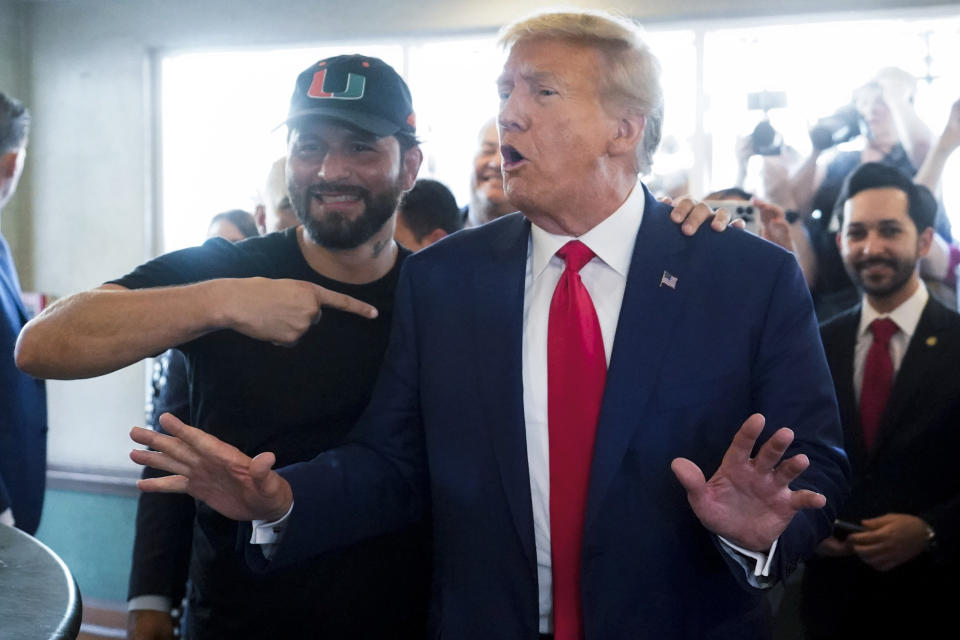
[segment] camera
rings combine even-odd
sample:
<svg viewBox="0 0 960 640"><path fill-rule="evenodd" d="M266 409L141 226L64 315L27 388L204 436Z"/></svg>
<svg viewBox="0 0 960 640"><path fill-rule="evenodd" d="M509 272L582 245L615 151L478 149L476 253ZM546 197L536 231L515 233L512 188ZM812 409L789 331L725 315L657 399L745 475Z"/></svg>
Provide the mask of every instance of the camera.
<svg viewBox="0 0 960 640"><path fill-rule="evenodd" d="M755 127L750 135L751 143L751 150L753 154L765 156L779 156L782 148L782 137L774 128L768 118L768 112L773 109L784 108L787 104L786 92L776 91L762 91L747 94L747 109L763 111L764 117Z"/></svg>
<svg viewBox="0 0 960 640"><path fill-rule="evenodd" d="M741 200L705 200L704 204L715 210L722 208L726 209L730 214L732 219L743 219L745 226L745 230L755 234L759 234L759 214L754 206L749 201Z"/></svg>
<svg viewBox="0 0 960 640"><path fill-rule="evenodd" d="M776 156L780 155L782 147L782 137L767 120L763 120L756 125L751 134L751 141L753 154L764 156Z"/></svg>
<svg viewBox="0 0 960 640"><path fill-rule="evenodd" d="M860 114L852 104L840 109L833 114L818 120L809 132L810 138L814 148L821 151L850 140L860 135L862 131Z"/></svg>

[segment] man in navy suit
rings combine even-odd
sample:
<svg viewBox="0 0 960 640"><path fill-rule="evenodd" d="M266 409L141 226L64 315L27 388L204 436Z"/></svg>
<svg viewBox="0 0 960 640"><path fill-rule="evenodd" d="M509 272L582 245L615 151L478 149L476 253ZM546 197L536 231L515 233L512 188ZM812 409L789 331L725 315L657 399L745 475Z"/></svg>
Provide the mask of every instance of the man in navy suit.
<svg viewBox="0 0 960 640"><path fill-rule="evenodd" d="M761 638L769 635L762 589L785 575L828 534L848 480L836 406L807 290L793 256L744 232L684 236L637 180L657 145L662 111L657 66L631 24L600 14L575 13L538 16L508 28L503 39L511 52L500 80L500 134L506 192L521 212L452 236L407 259L398 287L391 342L374 395L349 444L307 462L273 472L270 452L252 458L167 416L162 422L174 439L135 429L133 438L160 451L132 453L133 459L182 475L141 484L145 490L188 491L231 518L255 521L247 559L268 569L397 526L430 509L434 546L431 637L476 638ZM564 279L582 303L584 286L595 315L590 334L605 382L584 457L565 451L574 464L557 464L552 447L566 435L553 429L567 417L552 411L555 371L549 334L555 285ZM575 545L557 546L555 487L585 458L588 475ZM577 276L555 252L575 238L593 254ZM578 384L561 404L577 414ZM595 389L597 376L588 376L578 386Z"/></svg>
<svg viewBox="0 0 960 640"><path fill-rule="evenodd" d="M808 637L935 637L952 623L960 528L960 476L954 455L960 444L960 377L956 374L960 348L960 317L931 297L918 274L917 263L930 249L937 206L931 194L891 167L876 163L863 164L847 180L841 200L844 221L836 239L846 268L863 293L863 302L823 325L822 336L834 382L853 473L852 491L834 535L823 542L804 572L801 610Z"/></svg>
<svg viewBox="0 0 960 640"><path fill-rule="evenodd" d="M15 367L13 351L19 331L29 318L20 297L21 289L9 246L0 234L0 523L12 524L29 533L35 533L39 525L45 489L47 424L45 387L43 382L21 372ZM0 211L16 191L25 158L30 116L28 111L18 102L0 92Z"/></svg>

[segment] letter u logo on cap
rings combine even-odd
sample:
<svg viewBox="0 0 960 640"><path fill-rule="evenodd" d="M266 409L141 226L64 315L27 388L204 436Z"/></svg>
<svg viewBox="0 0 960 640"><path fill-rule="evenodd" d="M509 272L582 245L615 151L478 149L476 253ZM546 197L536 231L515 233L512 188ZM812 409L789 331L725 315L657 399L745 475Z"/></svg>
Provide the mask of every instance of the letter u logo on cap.
<svg viewBox="0 0 960 640"><path fill-rule="evenodd" d="M346 88L342 91L332 92L326 90L325 86L326 69L322 69L314 74L313 80L311 85L307 92L307 97L318 99L334 99L355 100L360 99L364 96L366 80L364 76L351 73L347 74Z"/></svg>

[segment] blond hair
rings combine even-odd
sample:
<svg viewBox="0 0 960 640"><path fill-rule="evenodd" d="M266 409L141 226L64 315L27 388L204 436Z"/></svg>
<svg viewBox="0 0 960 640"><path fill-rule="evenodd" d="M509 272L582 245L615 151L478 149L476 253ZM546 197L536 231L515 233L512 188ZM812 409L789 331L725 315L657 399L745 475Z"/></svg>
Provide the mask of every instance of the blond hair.
<svg viewBox="0 0 960 640"><path fill-rule="evenodd" d="M644 115L646 123L642 140L637 149L637 165L641 172L648 172L652 165L652 159L661 139L663 114L663 95L659 79L661 66L644 41L640 27L628 19L604 12L587 10L537 12L506 26L500 32L499 43L507 50L519 42L540 39L559 39L595 47L607 61L607 68L599 82L602 101L608 109L618 108Z"/></svg>

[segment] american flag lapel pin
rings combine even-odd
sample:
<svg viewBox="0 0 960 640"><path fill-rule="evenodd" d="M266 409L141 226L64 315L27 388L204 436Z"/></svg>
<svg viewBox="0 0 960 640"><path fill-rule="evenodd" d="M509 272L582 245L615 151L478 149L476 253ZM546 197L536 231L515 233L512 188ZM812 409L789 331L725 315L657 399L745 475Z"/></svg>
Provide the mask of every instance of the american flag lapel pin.
<svg viewBox="0 0 960 640"><path fill-rule="evenodd" d="M678 282L678 277L665 270L662 275L660 283L660 287L666 286L670 288L675 290Z"/></svg>

